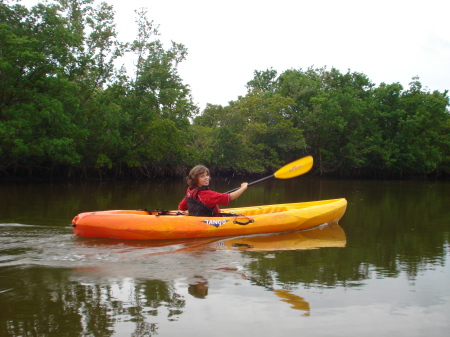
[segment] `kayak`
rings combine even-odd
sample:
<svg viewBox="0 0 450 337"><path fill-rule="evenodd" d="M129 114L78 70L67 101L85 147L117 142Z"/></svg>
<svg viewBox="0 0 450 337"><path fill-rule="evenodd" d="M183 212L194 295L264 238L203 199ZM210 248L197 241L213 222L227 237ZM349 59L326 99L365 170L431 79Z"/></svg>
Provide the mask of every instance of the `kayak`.
<svg viewBox="0 0 450 337"><path fill-rule="evenodd" d="M122 239L178 239L263 234L302 230L328 224L337 223L344 215L347 205L346 198L339 199L294 203L222 209L223 214L228 212L229 216L219 217L204 217L190 216L185 212L155 210L157 211L139 210L118 210L102 211L79 213L72 221L73 232L76 236L87 237L98 237Z"/></svg>
<svg viewBox="0 0 450 337"><path fill-rule="evenodd" d="M247 207L221 209L228 216L216 217L205 217L189 216L187 212L157 210L153 211L145 210L117 210L86 212L78 214L72 221L72 226L74 234L81 237L97 237L123 239L156 239L160 240L216 237L276 233L309 229L314 227L336 223L340 220L346 211L347 203L346 198L296 203L279 204Z"/></svg>

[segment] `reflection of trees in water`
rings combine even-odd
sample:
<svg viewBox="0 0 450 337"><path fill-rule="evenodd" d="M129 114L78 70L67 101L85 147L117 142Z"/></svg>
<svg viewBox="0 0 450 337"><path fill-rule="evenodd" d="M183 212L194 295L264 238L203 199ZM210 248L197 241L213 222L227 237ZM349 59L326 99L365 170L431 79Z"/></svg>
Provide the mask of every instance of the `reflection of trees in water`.
<svg viewBox="0 0 450 337"><path fill-rule="evenodd" d="M136 291L140 290L142 292L142 296L143 297L139 296L146 307L157 309L164 305L168 310L168 317L171 318L184 312L181 310L185 305L185 301L182 296L175 292L176 288L169 283L159 280L147 280L140 283L136 284ZM154 311L155 315L159 315L157 311Z"/></svg>
<svg viewBox="0 0 450 337"><path fill-rule="evenodd" d="M111 336L120 322L133 322L135 326L134 336L152 336L158 334L158 323L149 321L149 317L161 316L166 312L167 320L176 320L176 316L182 314L185 303L183 296L178 294L170 283L158 280L132 281L98 284L70 281L71 270L63 269L33 268L18 269L4 268L0 274L14 275L20 281L14 286L7 285L7 290L0 295L2 306L0 318L0 330L11 336L28 335L54 335L60 333L72 335L94 335ZM0 276L0 289L4 288L7 282L12 282Z"/></svg>

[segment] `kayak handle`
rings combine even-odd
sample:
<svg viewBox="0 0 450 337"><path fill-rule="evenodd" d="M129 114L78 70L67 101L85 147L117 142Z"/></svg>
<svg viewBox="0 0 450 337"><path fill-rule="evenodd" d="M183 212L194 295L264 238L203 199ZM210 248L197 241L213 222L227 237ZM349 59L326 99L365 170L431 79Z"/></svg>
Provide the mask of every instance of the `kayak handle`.
<svg viewBox="0 0 450 337"><path fill-rule="evenodd" d="M242 225L246 225L250 223L254 223L254 220L252 219L248 219L248 221L246 222L241 222L237 220L234 220L233 223L235 224Z"/></svg>

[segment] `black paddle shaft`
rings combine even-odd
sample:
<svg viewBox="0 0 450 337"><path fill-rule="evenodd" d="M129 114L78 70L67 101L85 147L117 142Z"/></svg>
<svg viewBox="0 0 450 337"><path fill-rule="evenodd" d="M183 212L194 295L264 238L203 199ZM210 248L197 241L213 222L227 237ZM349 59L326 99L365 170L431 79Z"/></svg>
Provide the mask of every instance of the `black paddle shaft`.
<svg viewBox="0 0 450 337"><path fill-rule="evenodd" d="M247 185L249 186L254 185L256 184L264 181L274 177L273 173L272 175L268 176L252 182ZM231 193L239 189L240 187L233 189L227 192L224 193Z"/></svg>

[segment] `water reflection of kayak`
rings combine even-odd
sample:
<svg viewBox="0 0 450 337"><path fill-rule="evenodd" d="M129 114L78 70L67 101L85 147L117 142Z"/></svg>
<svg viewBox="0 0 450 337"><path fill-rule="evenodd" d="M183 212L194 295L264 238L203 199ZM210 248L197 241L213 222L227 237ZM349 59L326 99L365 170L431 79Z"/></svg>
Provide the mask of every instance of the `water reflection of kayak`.
<svg viewBox="0 0 450 337"><path fill-rule="evenodd" d="M79 214L72 221L73 232L76 236L89 237L100 237L122 239L156 239L161 240L229 236L234 236L275 233L303 230L326 224L337 223L344 215L348 202L342 198L340 199L326 200L307 202L223 209L222 211L231 215L222 217L203 217L189 216L180 212L160 211L138 211L124 210L89 212Z"/></svg>
<svg viewBox="0 0 450 337"><path fill-rule="evenodd" d="M301 231L267 235L251 236L233 238L222 240L209 245L218 249L228 249L252 251L270 251L293 250L313 249L325 247L345 247L346 243L346 236L344 230L337 224L331 224L331 225L320 227L314 229Z"/></svg>
<svg viewBox="0 0 450 337"><path fill-rule="evenodd" d="M118 240L98 238L81 238L73 241L74 245L71 257L79 259L82 263L73 267L77 277L91 276L100 277L126 277L132 279L157 279L167 282L176 279L184 279L189 285L189 293L193 296L201 298L207 295L207 282L219 274L221 278L226 274L238 279L248 279L253 284L259 284L252 279L251 273L247 273L245 266L250 262L248 252L270 252L292 250L319 249L323 247L346 247L346 236L343 229L336 224L303 231L266 235L258 235L242 237L210 238L183 240ZM305 316L309 314L309 305L306 300L298 296L292 291L278 289L277 291L266 284L260 284L273 292L284 302L291 304L293 309L303 311Z"/></svg>
<svg viewBox="0 0 450 337"><path fill-rule="evenodd" d="M112 254L127 256L129 254L146 256L167 254L179 252L225 250L260 251L300 250L309 249L315 249L325 247L345 247L346 243L346 236L342 227L337 224L324 225L308 230L289 232L271 234L221 238L210 238L167 240L117 240L101 238L81 238L76 241L76 249L93 249L96 254L102 251Z"/></svg>
<svg viewBox="0 0 450 337"><path fill-rule="evenodd" d="M291 308L297 310L304 311L303 316L310 316L310 304L304 298L294 294L293 292L288 290L282 289L277 289L273 291L281 300L282 301L291 304Z"/></svg>

